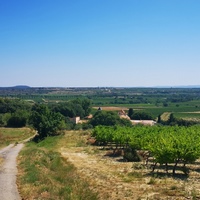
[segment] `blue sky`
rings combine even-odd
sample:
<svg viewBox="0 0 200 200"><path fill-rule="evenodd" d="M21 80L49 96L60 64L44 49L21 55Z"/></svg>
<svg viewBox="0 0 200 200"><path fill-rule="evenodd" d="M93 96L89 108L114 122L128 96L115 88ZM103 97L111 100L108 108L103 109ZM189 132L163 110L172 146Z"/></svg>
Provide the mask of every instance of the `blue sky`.
<svg viewBox="0 0 200 200"><path fill-rule="evenodd" d="M132 87L143 86L168 86L191 85L200 85L200 0L16 0L0 0L0 86L28 85L36 87L41 86L83 87L112 86Z"/></svg>

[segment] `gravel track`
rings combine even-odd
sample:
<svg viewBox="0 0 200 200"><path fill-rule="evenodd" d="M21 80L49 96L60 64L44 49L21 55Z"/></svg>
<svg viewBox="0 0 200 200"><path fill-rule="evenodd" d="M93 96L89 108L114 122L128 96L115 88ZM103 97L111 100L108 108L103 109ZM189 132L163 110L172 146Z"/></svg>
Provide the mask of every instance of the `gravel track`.
<svg viewBox="0 0 200 200"><path fill-rule="evenodd" d="M0 167L0 200L19 200L21 199L17 189L16 180L17 171L16 158L20 150L22 149L23 145L21 142L20 144L14 145L12 144L0 150L0 156L3 160L3 162Z"/></svg>

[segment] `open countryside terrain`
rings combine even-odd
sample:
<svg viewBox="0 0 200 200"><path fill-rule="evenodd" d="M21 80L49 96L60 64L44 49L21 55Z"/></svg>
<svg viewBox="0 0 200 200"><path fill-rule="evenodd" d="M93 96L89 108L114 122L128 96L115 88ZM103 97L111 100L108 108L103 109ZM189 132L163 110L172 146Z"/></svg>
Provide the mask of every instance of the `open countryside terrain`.
<svg viewBox="0 0 200 200"><path fill-rule="evenodd" d="M59 152L64 159L75 167L76 173L76 177L80 178L79 182L83 181L88 184L88 189L80 189L86 192L89 188L92 193L97 195L95 196L87 196L81 199L111 199L115 200L119 199L136 200L142 199L146 200L165 199L177 200L186 199L196 199L200 198L200 192L199 188L200 180L200 170L198 162L194 163L189 166L190 172L189 176L185 176L181 171L177 171L177 176L166 175L164 169L158 167L153 175L149 167L145 166L143 162L123 162L121 155L113 157L110 149L104 149L98 146L94 146L87 143L90 136L89 131L67 131L63 136L50 139L50 138L36 146L48 152L47 149L51 149L51 151ZM19 158L19 171L18 182L21 195L26 199L40 199L41 195L43 199L50 199L55 196L52 191L58 189L58 193L55 195L59 195L59 190L64 192L63 186L59 186L58 180L53 178L52 172L48 172L52 167L46 169L47 164L39 163L37 167L41 174L34 168L34 173L38 175L31 181L25 182L25 172L23 169L23 159L27 156L23 154L27 150L23 150ZM66 171L61 173L63 179L67 179ZM46 176L44 178L46 182L42 183L42 173ZM61 194L56 199L66 199ZM37 153L33 160L37 161L39 154ZM56 171L58 177L60 172L60 171L59 167ZM49 181L50 179L53 184L51 187ZM73 195L73 189L71 189Z"/></svg>
<svg viewBox="0 0 200 200"><path fill-rule="evenodd" d="M96 108L103 107L107 110L116 110L116 106L124 109L122 110L127 110L132 107L135 110L141 110L152 114L155 119L160 115L166 112L174 113L178 117L189 119L193 118L196 120L200 119L200 110L200 88L132 88L108 87L68 88L50 88L40 87L36 88L30 87L9 87L7 88L0 88L0 97L7 98L15 98L22 99L31 104L38 103L42 103L49 104L69 102L70 101L77 98L81 99L88 98L91 102L91 106L94 107L94 113L96 110ZM191 115L188 117L186 116Z"/></svg>
<svg viewBox="0 0 200 200"><path fill-rule="evenodd" d="M124 162L123 157L123 149L113 155L111 147L107 146L95 146L88 143L93 126L84 127L84 124L72 124L67 118L78 116L77 113L82 114L82 119L87 119L88 114L93 115L93 120L96 113L106 117L112 110L115 114L122 110L128 113L130 108L135 112L140 111L150 113L157 122L159 116L164 121L164 126L169 118L175 120L171 123L179 122L187 124L182 119L199 123L200 115L200 106L199 89L185 89L115 88L72 88L68 89L52 88L30 88L17 90L0 91L0 111L0 125L6 127L25 126L33 126L37 131L46 130L38 134L45 134L33 142L27 143L18 157L18 172L17 183L22 199L74 199L137 199L196 199L200 198L199 194L199 160L192 164L187 164L189 174L185 174L178 167L176 176L172 176L172 166L169 162L169 174L166 174L165 167L158 165L152 174L152 159L147 166L143 161L139 162ZM0 149L12 143L17 144L28 136L22 132L27 128L18 129L6 128L2 128L0 136L2 143ZM61 136L53 137L57 131L59 127ZM99 107L106 112L96 112ZM0 164L5 163L1 157ZM81 128L89 130L83 132ZM20 129L20 134L15 132ZM39 129L43 126L44 129Z"/></svg>

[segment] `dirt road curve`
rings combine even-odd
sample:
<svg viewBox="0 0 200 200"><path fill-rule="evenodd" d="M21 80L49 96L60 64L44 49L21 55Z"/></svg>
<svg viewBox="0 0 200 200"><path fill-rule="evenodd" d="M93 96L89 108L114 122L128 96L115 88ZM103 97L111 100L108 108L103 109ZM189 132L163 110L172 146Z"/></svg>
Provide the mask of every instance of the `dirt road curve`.
<svg viewBox="0 0 200 200"><path fill-rule="evenodd" d="M1 150L0 151L0 157L3 161L1 165L0 163L0 200L19 200L21 199L17 189L16 180L17 169L16 164L16 158L20 150L22 149L23 145L24 144L12 145L14 144L10 145Z"/></svg>

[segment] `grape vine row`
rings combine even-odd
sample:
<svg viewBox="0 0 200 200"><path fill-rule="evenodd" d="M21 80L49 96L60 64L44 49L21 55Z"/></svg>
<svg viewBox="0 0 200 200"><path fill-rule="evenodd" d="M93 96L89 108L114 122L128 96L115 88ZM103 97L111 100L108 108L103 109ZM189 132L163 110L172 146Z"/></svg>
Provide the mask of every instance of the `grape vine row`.
<svg viewBox="0 0 200 200"><path fill-rule="evenodd" d="M140 150L148 151L149 155L153 156L155 165L153 167L153 171L157 163L161 165L165 164L167 173L169 164L173 164L173 173L174 175L178 163L182 163L185 170L186 164L195 162L200 156L200 126L183 127L173 126L135 126L131 127L111 126L97 126L93 131L92 135L100 145L106 144L110 143L115 144L115 148L126 148L128 147L133 149Z"/></svg>

